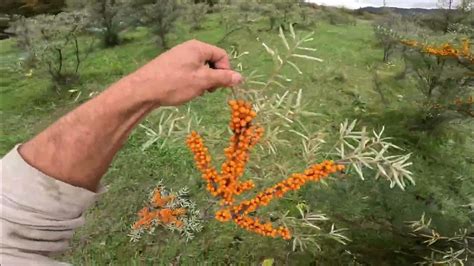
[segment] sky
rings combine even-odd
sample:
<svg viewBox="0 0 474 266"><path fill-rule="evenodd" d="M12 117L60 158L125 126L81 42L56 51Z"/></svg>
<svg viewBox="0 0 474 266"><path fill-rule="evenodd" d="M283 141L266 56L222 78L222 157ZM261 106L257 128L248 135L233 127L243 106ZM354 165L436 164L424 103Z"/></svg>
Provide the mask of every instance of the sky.
<svg viewBox="0 0 474 266"><path fill-rule="evenodd" d="M369 6L383 6L383 0L308 0L308 2L313 2L319 4L335 6L342 6L353 9ZM387 6L399 7L408 8L436 8L437 6L438 0L386 0Z"/></svg>

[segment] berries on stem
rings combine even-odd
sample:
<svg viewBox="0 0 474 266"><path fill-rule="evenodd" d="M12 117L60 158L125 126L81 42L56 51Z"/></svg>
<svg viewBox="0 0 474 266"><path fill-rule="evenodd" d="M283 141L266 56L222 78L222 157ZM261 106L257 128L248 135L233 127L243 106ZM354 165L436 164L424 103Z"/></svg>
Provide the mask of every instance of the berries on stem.
<svg viewBox="0 0 474 266"><path fill-rule="evenodd" d="M251 149L256 145L262 136L264 131L262 127L252 124L252 120L256 117L256 113L252 108L251 104L242 100L232 100L228 103L231 109L231 120L229 126L233 133L228 146L224 151L226 159L222 165L220 175L211 164L211 157L201 138L198 133L194 131L188 136L187 145L194 155L197 168L201 171L203 178L207 183L207 190L215 197L221 198L222 208L215 213L215 218L222 222L233 221L240 227L249 231L268 237L281 237L286 240L291 239L291 231L285 227L274 228L270 222L264 223L247 215L256 211L259 207L268 205L275 198L280 198L289 191L299 190L304 184L310 181L317 181L339 171L344 170L344 166L336 164L332 161L323 161L322 163L313 165L302 173L295 174L271 187L266 189L259 193L252 199L243 201L234 205L234 196L256 187L252 181L239 182L239 179L243 174L246 165L250 158L249 154Z"/></svg>

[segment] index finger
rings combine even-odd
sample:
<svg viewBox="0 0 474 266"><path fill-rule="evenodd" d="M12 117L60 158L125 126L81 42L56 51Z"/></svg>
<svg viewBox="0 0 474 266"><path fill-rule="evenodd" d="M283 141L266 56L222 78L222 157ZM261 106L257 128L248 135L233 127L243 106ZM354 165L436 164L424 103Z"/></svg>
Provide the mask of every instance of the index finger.
<svg viewBox="0 0 474 266"><path fill-rule="evenodd" d="M223 49L203 42L197 41L197 46L200 52L201 58L204 62L212 62L216 68L221 69L231 69L229 58L226 51Z"/></svg>

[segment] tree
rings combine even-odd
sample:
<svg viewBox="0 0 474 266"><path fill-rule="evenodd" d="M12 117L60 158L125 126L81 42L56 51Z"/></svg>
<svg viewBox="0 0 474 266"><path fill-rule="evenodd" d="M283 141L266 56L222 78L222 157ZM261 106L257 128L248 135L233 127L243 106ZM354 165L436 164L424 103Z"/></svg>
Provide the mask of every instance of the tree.
<svg viewBox="0 0 474 266"><path fill-rule="evenodd" d="M382 46L384 54L383 57L383 61L384 63L388 63L391 55L396 47L398 43L399 38L395 31L389 28L387 28L381 25L378 25L374 27L375 36L380 46Z"/></svg>
<svg viewBox="0 0 474 266"><path fill-rule="evenodd" d="M32 18L21 18L10 28L17 34L25 35L18 39L20 45L27 52L35 57L38 62L38 67L43 68L48 72L54 84L54 88L59 92L62 87L78 80L79 74L79 68L82 62L87 56L89 50L84 51L80 46L80 42L78 37L85 27L87 19L85 12L63 12L56 15L39 15Z"/></svg>
<svg viewBox="0 0 474 266"><path fill-rule="evenodd" d="M188 19L190 23L191 29L194 30L201 29L202 25L202 23L208 10L208 5L207 5L203 3L200 3L196 4L188 5Z"/></svg>
<svg viewBox="0 0 474 266"><path fill-rule="evenodd" d="M374 25L374 31L376 39L378 43L384 50L383 62L387 63L391 54L392 54L394 50L397 46L400 38L396 30L393 29L400 27L401 21L401 17L395 14L389 13L382 18L376 21Z"/></svg>
<svg viewBox="0 0 474 266"><path fill-rule="evenodd" d="M455 119L470 118L474 117L474 112L471 92L472 90L469 79L469 72L472 68L474 64L474 56L470 50L470 40L464 39L459 45L448 43L436 45L431 45L413 40L405 40L401 42L410 49L405 50L407 62L413 70L412 75L417 82L417 87L423 96L423 100L419 101L421 113L421 121L416 121L415 129L430 130L436 129L440 125Z"/></svg>
<svg viewBox="0 0 474 266"><path fill-rule="evenodd" d="M450 25L454 22L455 10L454 0L438 0L438 5L442 10L442 16L441 18L443 30L446 34L449 31Z"/></svg>
<svg viewBox="0 0 474 266"><path fill-rule="evenodd" d="M144 6L144 19L146 24L150 25L152 31L157 37L157 42L159 46L163 48L167 48L167 42L166 35L173 30L176 21L179 15L179 6L176 0L157 0L153 3Z"/></svg>
<svg viewBox="0 0 474 266"><path fill-rule="evenodd" d="M119 0L89 0L87 8L90 14L91 19L94 26L98 27L102 35L102 39L104 46L110 47L120 44L120 39L119 34L120 28L119 13L124 7L124 3Z"/></svg>
<svg viewBox="0 0 474 266"><path fill-rule="evenodd" d="M81 0L66 0L66 6L69 11L84 10L88 15L88 20L87 24L88 30L98 34L102 40L103 45L106 47L110 47L118 45L121 41L119 35L120 31L125 27L123 26L129 23L124 23L124 15L128 13L127 10L132 2L128 0L89 0L85 1Z"/></svg>

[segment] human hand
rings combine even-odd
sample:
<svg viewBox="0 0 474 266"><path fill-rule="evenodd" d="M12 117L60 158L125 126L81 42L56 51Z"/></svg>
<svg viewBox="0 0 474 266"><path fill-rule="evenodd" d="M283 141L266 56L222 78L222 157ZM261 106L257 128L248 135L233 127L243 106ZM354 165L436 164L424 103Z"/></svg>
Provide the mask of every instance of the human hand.
<svg viewBox="0 0 474 266"><path fill-rule="evenodd" d="M237 72L231 70L228 55L223 49L196 40L192 40L183 43L162 54L129 76L130 80L134 87L139 89L150 100L160 106L176 106L187 102L201 95L207 91L212 91L219 87L231 87L239 84L242 80L242 76ZM212 63L215 69L209 67L208 63Z"/></svg>

